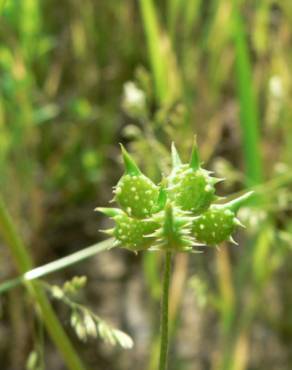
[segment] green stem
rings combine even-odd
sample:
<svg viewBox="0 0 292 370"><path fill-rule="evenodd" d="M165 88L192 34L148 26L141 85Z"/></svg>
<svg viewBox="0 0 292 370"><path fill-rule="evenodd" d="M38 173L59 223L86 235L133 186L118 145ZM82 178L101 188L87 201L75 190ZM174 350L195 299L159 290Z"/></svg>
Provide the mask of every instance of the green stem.
<svg viewBox="0 0 292 370"><path fill-rule="evenodd" d="M29 281L35 280L48 275L52 273L66 268L77 263L94 256L99 253L103 251L108 250L114 247L113 241L115 239L111 238L104 241L100 242L64 257L41 266L35 268L26 272L22 275L13 279L4 282L0 284L0 295L19 285Z"/></svg>
<svg viewBox="0 0 292 370"><path fill-rule="evenodd" d="M43 290L37 282L31 283L26 282L26 285L28 292L37 304L40 310L40 314L43 320L49 334L62 355L66 364L68 369L73 370L84 370L85 368L78 354L72 345L70 340L62 327ZM18 234L11 218L0 196L0 231L10 250L18 269L22 273L24 273L32 268L33 266L32 260L28 251Z"/></svg>
<svg viewBox="0 0 292 370"><path fill-rule="evenodd" d="M171 269L171 259L172 255L171 252L166 252L165 259L165 263L163 279L163 285L161 305L161 338L160 353L159 370L166 370L167 368L168 341L168 314L169 292L170 279Z"/></svg>

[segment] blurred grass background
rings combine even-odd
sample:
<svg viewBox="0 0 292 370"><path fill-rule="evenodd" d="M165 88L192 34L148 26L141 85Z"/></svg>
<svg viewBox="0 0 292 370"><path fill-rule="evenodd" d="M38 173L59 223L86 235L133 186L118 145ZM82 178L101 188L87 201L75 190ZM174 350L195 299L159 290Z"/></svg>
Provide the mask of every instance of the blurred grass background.
<svg viewBox="0 0 292 370"><path fill-rule="evenodd" d="M109 0L105 1L83 0L0 0L0 194L28 248L27 252L37 265L62 257L102 238L98 231L106 221L91 212L96 205L105 205L111 198L111 189L122 173L118 142L122 142L129 147L146 173L157 182L159 170L169 171L169 144L174 140L186 161L194 133L196 133L205 165L227 179L218 189L222 196L248 188L257 189L258 196L253 206L242 210L240 217L248 228L236 236L240 247L224 246L218 251L209 248L203 255L178 255L175 260L171 299L172 334L169 369L197 370L291 369L292 365L292 270L291 266L292 144L291 84L292 50L292 5L291 1L249 0ZM90 281L82 299L102 316L131 334L137 344L132 351L125 351L109 348L97 340L85 344L77 341L68 324L65 310L57 305L58 315L87 368L109 370L140 369L154 370L157 366L157 329L160 286L160 256L143 254L136 257L128 252L114 250L55 275L51 280L61 282L77 274L86 274ZM1 297L0 348L1 367L6 370L22 370L32 349L43 343L47 368L56 370L67 368L36 320L34 305L20 287ZM4 240L0 249L1 266L0 277L3 282L19 273Z"/></svg>

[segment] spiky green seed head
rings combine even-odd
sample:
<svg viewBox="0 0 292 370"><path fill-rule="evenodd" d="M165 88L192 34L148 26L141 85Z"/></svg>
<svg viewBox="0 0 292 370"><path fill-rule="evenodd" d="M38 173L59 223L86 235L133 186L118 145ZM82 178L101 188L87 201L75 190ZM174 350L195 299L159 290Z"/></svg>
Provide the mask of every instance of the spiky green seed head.
<svg viewBox="0 0 292 370"><path fill-rule="evenodd" d="M252 194L247 193L229 202L222 204L212 204L218 198L215 194L215 184L222 180L210 176L210 172L201 168L196 142L194 144L190 164L183 164L173 143L172 146L172 159L173 169L170 175L157 186L141 172L134 160L122 145L122 153L125 166L125 172L115 188L115 199L122 208L97 208L102 212L115 221L115 227L105 231L108 235L114 236L116 240L115 244L134 251L145 250L156 250L180 252L192 252L195 245L217 245L223 241L228 240L235 243L231 235L236 226L242 226L240 222L236 217L236 212Z"/></svg>
<svg viewBox="0 0 292 370"><path fill-rule="evenodd" d="M205 211L216 198L215 193L215 184L221 180L210 177L209 172L201 168L196 140L194 140L190 164L183 164L173 143L172 146L172 159L173 169L168 179L169 186L168 187L168 193L169 197L177 206L186 211L190 211L195 215Z"/></svg>
<svg viewBox="0 0 292 370"><path fill-rule="evenodd" d="M224 241L229 239L234 230L236 226L236 221L235 214L231 210L220 208L215 207L217 206L211 206L210 208L196 219L194 220L192 229L195 239L200 242L204 243L208 245L217 245Z"/></svg>
<svg viewBox="0 0 292 370"><path fill-rule="evenodd" d="M131 216L138 218L142 218L149 217L153 212L158 199L159 189L152 181L142 174L137 176L126 175L122 176L115 189L115 199L119 204L123 210Z"/></svg>
<svg viewBox="0 0 292 370"><path fill-rule="evenodd" d="M205 211L216 198L215 193L214 181L205 170L199 169L195 171L191 168L183 169L179 170L172 176L170 178L168 191L169 197L179 207L186 211L190 211L195 215Z"/></svg>
<svg viewBox="0 0 292 370"><path fill-rule="evenodd" d="M142 220L129 217L129 216L125 214L115 217L115 221L116 225L114 229L114 234L115 238L119 241L121 245L125 248L137 251L147 249L153 243L153 238L146 237L146 235L152 234L158 226L155 222L151 221Z"/></svg>
<svg viewBox="0 0 292 370"><path fill-rule="evenodd" d="M114 220L115 224L114 228L109 230L104 230L104 232L110 235L115 237L117 244L125 248L135 251L143 250L148 248L153 242L153 238L146 236L152 233L157 229L158 225L153 221L148 219L144 220L133 218L129 216L121 210L113 208L98 208L97 210L109 216Z"/></svg>
<svg viewBox="0 0 292 370"><path fill-rule="evenodd" d="M246 201L252 194L252 192L249 192L231 201L224 204L217 205L213 205L205 212L193 221L192 231L194 236L197 241L204 243L208 245L217 245L224 241L228 240L236 244L231 236L233 232L237 226L243 226L240 221L236 217L236 213L238 210Z"/></svg>
<svg viewBox="0 0 292 370"><path fill-rule="evenodd" d="M173 206L171 202L168 202L165 207L164 210L152 216L152 218L156 223L160 225L155 231L154 233L149 235L150 237L154 237L155 243L149 250L153 250L186 251L190 251L195 244L195 240L191 235L191 229L193 218L188 213L181 210Z"/></svg>
<svg viewBox="0 0 292 370"><path fill-rule="evenodd" d="M126 213L131 216L142 219L151 215L155 206L156 205L159 193L159 189L150 179L143 175L137 165L132 158L122 146L122 150L125 167L125 174L122 176L114 190L115 194L115 199Z"/></svg>

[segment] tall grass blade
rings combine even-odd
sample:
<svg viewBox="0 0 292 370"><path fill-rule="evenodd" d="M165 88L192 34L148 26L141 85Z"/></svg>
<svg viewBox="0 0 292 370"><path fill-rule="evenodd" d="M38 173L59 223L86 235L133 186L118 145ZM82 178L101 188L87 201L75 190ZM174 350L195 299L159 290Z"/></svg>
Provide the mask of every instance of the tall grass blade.
<svg viewBox="0 0 292 370"><path fill-rule="evenodd" d="M27 288L29 293L39 306L41 315L49 334L62 355L69 370L86 370L78 354L73 347L67 335L63 329L48 300L44 292L37 283L28 283ZM10 250L19 271L23 273L32 268L32 262L29 253L18 234L11 218L1 198L0 199L0 232Z"/></svg>
<svg viewBox="0 0 292 370"><path fill-rule="evenodd" d="M184 1L182 0L168 0L168 17L167 21L168 25L168 29L170 37L174 45L174 41L175 32L177 21L181 11L182 6Z"/></svg>
<svg viewBox="0 0 292 370"><path fill-rule="evenodd" d="M262 164L259 139L259 124L257 104L253 86L253 82L251 68L251 64L243 21L238 6L238 2L234 0L233 16L234 22L234 41L235 51L236 75L240 109L240 119L242 136L243 152L246 169L246 181L247 185L254 185L260 183L262 180Z"/></svg>
<svg viewBox="0 0 292 370"><path fill-rule="evenodd" d="M140 6L143 23L145 31L147 44L148 48L149 57L153 75L157 97L161 102L165 99L167 92L167 83L165 71L165 62L163 59L161 48L161 30L159 25L155 8L152 0L140 0Z"/></svg>
<svg viewBox="0 0 292 370"><path fill-rule="evenodd" d="M156 96L157 100L161 103L169 103L176 99L181 93L181 80L177 66L176 57L174 53L168 36L160 24L158 15L152 0L140 0L139 4L140 4L141 15L147 43L149 58L153 76Z"/></svg>

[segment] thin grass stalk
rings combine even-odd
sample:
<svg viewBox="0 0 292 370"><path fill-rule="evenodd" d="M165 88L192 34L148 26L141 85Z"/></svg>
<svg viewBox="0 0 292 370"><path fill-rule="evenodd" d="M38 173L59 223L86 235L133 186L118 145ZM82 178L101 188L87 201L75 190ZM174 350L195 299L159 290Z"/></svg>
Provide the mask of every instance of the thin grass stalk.
<svg viewBox="0 0 292 370"><path fill-rule="evenodd" d="M27 291L39 307L41 315L47 330L53 341L61 354L69 370L85 370L85 367L82 362L61 325L41 287L36 283L26 283ZM13 258L18 269L21 273L23 273L32 268L32 260L27 249L18 234L11 218L1 198L0 199L0 231L10 250Z"/></svg>
<svg viewBox="0 0 292 370"><path fill-rule="evenodd" d="M103 251L111 249L114 245L114 240L115 239L111 238L104 241L100 242L76 252L64 257L41 266L37 267L26 272L22 275L13 279L3 282L0 286L0 294L1 294L23 283L44 277L54 272L59 271L82 261L86 259L90 258Z"/></svg>

